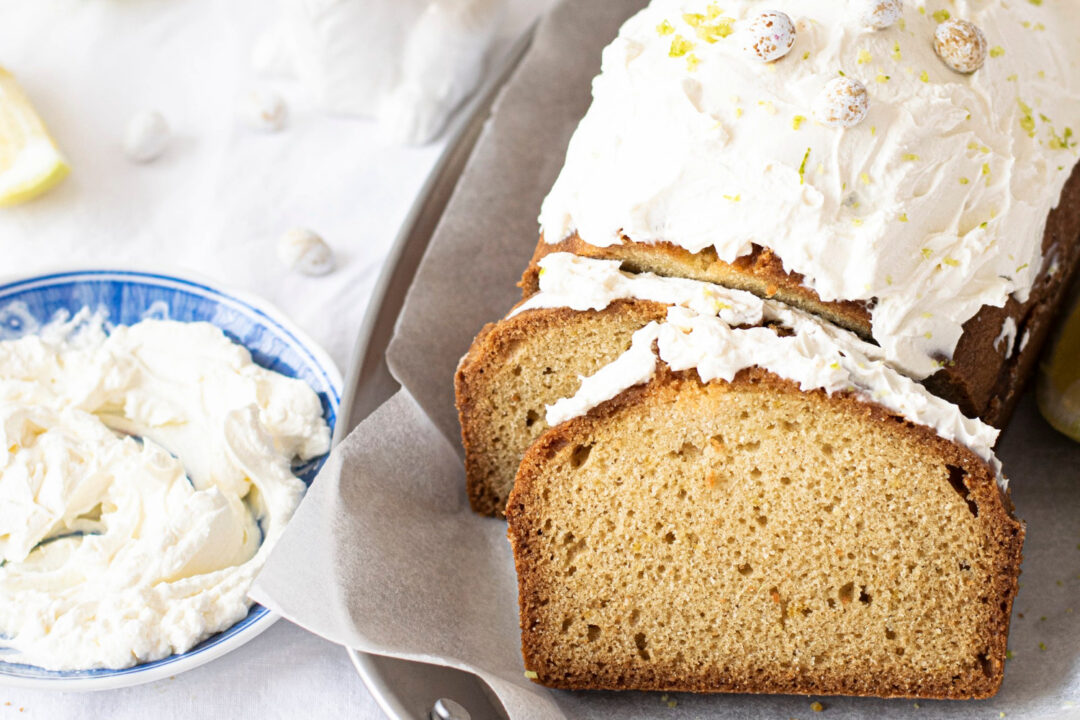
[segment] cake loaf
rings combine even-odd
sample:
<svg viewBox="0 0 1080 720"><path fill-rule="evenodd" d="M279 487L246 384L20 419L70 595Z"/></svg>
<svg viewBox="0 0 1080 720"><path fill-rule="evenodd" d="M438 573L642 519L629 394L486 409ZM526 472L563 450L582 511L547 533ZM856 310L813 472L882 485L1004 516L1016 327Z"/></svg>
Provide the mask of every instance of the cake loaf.
<svg viewBox="0 0 1080 720"><path fill-rule="evenodd" d="M537 261L552 250L620 260L626 269L716 282L778 299L820 315L879 344L894 364L970 414L1003 426L1032 367L1080 255L1080 173L1072 124L1080 120L1080 15L1059 4L954 2L947 5L883 3L892 20L869 22L865 3L775 2L771 6L788 13L786 54L766 63L752 49L759 4L746 0L718 4L657 1L627 22L604 53L603 70L593 83L594 102L571 140L563 170L541 209L542 241L522 282L526 298L537 290ZM830 114L835 78L857 91L853 115ZM974 35L957 39L945 30L970 27ZM958 54L975 63L955 70Z"/></svg>
<svg viewBox="0 0 1080 720"><path fill-rule="evenodd" d="M634 333L628 351L579 382L576 393L546 406L548 429L525 452L506 508L518 579L525 667L543 684L561 688L813 693L954 698L988 697L1001 683L1011 605L1017 586L1023 533L991 449L998 433L889 367L879 348L810 314L747 293L698 282L623 273L616 263L554 253L544 260L544 290L518 309L517 317L560 316L561 326L534 339L535 347L554 346L577 330L574 317L604 311L629 317L635 304L667 309ZM543 375L540 368L524 364L521 375Z"/></svg>

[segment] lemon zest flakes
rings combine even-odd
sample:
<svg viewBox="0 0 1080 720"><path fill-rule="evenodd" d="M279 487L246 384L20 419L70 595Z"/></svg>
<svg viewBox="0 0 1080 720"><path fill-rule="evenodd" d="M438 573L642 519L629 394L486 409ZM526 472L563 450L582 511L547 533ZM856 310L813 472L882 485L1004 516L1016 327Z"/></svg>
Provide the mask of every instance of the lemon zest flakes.
<svg viewBox="0 0 1080 720"><path fill-rule="evenodd" d="M672 41L669 52L669 57L681 57L685 55L693 49L694 44L680 35L676 35Z"/></svg>
<svg viewBox="0 0 1080 720"><path fill-rule="evenodd" d="M802 124L806 121L806 117L801 115L794 115L792 123L793 129L797 131L801 128Z"/></svg>
<svg viewBox="0 0 1080 720"><path fill-rule="evenodd" d="M864 172L860 174L860 178L861 182L865 185L870 185L872 181L870 177L867 173Z"/></svg>
<svg viewBox="0 0 1080 720"><path fill-rule="evenodd" d="M810 55L810 51L808 50L806 51L805 51L802 57L803 61L809 59Z"/></svg>
<svg viewBox="0 0 1080 720"><path fill-rule="evenodd" d="M1005 49L1000 46L995 46L989 50L989 54L991 58L998 58L1005 55Z"/></svg>
<svg viewBox="0 0 1080 720"><path fill-rule="evenodd" d="M916 162L920 160L920 156L916 154L912 153L907 153L902 155L902 159L907 162Z"/></svg>
<svg viewBox="0 0 1080 720"><path fill-rule="evenodd" d="M526 670L523 675L528 679L538 679L538 673L534 671L530 670Z"/></svg>
<svg viewBox="0 0 1080 720"><path fill-rule="evenodd" d="M692 53L686 56L687 68L688 72L694 72L697 68L700 63L700 59L694 54Z"/></svg>
<svg viewBox="0 0 1080 720"><path fill-rule="evenodd" d="M891 54L891 56L895 61L900 62L902 59L902 55L900 46L899 42L894 43L894 48Z"/></svg>
<svg viewBox="0 0 1080 720"><path fill-rule="evenodd" d="M942 9L941 10L935 11L932 15L933 19L939 23L943 23L951 18L951 15L948 10Z"/></svg>
<svg viewBox="0 0 1080 720"><path fill-rule="evenodd" d="M946 257L943 261L944 264L951 267L958 267L961 263L955 259L950 257Z"/></svg>
<svg viewBox="0 0 1080 720"><path fill-rule="evenodd" d="M1049 143L1050 149L1059 150L1066 150L1076 145L1076 142L1072 140L1073 134L1073 130L1069 127L1065 127L1061 137L1051 128L1050 130L1052 137Z"/></svg>
<svg viewBox="0 0 1080 720"><path fill-rule="evenodd" d="M925 83L929 83L930 81L929 75L927 71L923 70L920 74L920 80Z"/></svg>
<svg viewBox="0 0 1080 720"><path fill-rule="evenodd" d="M805 184L805 173L807 162L811 153L811 149L812 148L808 147L805 153L799 168L798 172L800 181L800 185Z"/></svg>
<svg viewBox="0 0 1080 720"><path fill-rule="evenodd" d="M721 10L714 4L710 4L706 15L698 13L688 13L683 15L683 20L694 29L698 38L708 43L712 44L723 38L730 36L734 31L735 18L720 16Z"/></svg>
<svg viewBox="0 0 1080 720"><path fill-rule="evenodd" d="M656 28L657 33L661 36L666 36L670 35L674 33L674 28L669 21L665 20L659 24Z"/></svg>
<svg viewBox="0 0 1080 720"><path fill-rule="evenodd" d="M771 101L758 101L758 105L762 107L768 114L772 115L776 115L778 111L775 106Z"/></svg>
<svg viewBox="0 0 1080 720"><path fill-rule="evenodd" d="M861 49L857 55L857 64L861 65L870 63L872 60L872 56L870 52L866 49Z"/></svg>
<svg viewBox="0 0 1080 720"><path fill-rule="evenodd" d="M899 221L902 223L906 223L910 221L909 220L908 217L906 213L902 213L899 217Z"/></svg>
<svg viewBox="0 0 1080 720"><path fill-rule="evenodd" d="M711 44L715 43L720 39L730 36L734 31L734 27L735 19L731 17L720 17L710 24L704 24L696 28L696 32L699 38Z"/></svg>
<svg viewBox="0 0 1080 720"><path fill-rule="evenodd" d="M1029 137L1035 137L1036 129L1033 109L1022 100L1018 98L1017 102L1022 112L1022 116L1020 120L1021 128L1027 133Z"/></svg>
<svg viewBox="0 0 1080 720"><path fill-rule="evenodd" d="M723 195L723 198L732 202L741 202L741 194L737 194L735 195Z"/></svg>
<svg viewBox="0 0 1080 720"><path fill-rule="evenodd" d="M930 248L923 248L921 251L922 255L924 259L928 259L932 256L932 252Z"/></svg>
<svg viewBox="0 0 1080 720"><path fill-rule="evenodd" d="M968 185L970 182L969 178L965 177L961 177L958 182L962 185Z"/></svg>
<svg viewBox="0 0 1080 720"><path fill-rule="evenodd" d="M888 82L891 78L890 76L882 73L877 73L876 80L879 84L883 84Z"/></svg>

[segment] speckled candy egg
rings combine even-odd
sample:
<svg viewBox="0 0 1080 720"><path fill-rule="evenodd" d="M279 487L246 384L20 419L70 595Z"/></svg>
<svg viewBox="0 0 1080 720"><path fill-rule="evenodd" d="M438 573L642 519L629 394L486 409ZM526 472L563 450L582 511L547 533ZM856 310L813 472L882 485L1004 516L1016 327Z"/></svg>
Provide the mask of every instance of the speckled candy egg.
<svg viewBox="0 0 1080 720"><path fill-rule="evenodd" d="M827 126L849 128L859 124L866 116L869 109L869 99L866 87L860 81L845 77L838 77L827 83L815 101L813 111L816 120Z"/></svg>
<svg viewBox="0 0 1080 720"><path fill-rule="evenodd" d="M324 275L334 270L335 260L331 248L319 235L305 228L292 228L279 238L277 249L278 257L287 268L311 276Z"/></svg>
<svg viewBox="0 0 1080 720"><path fill-rule="evenodd" d="M934 37L934 46L937 53L947 66L960 73L972 73L982 67L986 60L988 52L987 41L982 31L974 24L966 20L951 19L938 25Z"/></svg>
<svg viewBox="0 0 1080 720"><path fill-rule="evenodd" d="M750 56L764 62L772 62L785 56L792 48L796 39L796 29L790 17L786 13L775 11L765 11L749 21L742 31L744 51Z"/></svg>
<svg viewBox="0 0 1080 720"><path fill-rule="evenodd" d="M896 24L901 18L903 14L903 5L902 0L855 0L851 6L858 14L860 21L864 26L877 30L884 30Z"/></svg>

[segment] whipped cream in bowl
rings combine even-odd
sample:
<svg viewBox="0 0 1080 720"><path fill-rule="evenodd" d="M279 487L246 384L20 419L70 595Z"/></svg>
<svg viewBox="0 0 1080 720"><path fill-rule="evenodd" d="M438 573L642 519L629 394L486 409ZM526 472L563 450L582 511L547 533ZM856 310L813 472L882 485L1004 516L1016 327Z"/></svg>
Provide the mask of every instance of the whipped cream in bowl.
<svg viewBox="0 0 1080 720"><path fill-rule="evenodd" d="M330 358L264 302L192 280L141 272L92 270L54 274L0 285L0 429L6 452L0 467L0 683L64 690L113 688L158 679L198 666L246 642L273 623L277 616L248 599L247 592L329 450L340 399L341 377Z"/></svg>

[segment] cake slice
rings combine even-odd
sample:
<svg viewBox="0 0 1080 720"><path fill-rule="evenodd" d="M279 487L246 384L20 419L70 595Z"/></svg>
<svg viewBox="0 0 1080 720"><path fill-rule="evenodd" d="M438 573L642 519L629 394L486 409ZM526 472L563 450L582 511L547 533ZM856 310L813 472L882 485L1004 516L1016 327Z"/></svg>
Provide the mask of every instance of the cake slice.
<svg viewBox="0 0 1080 720"><path fill-rule="evenodd" d="M527 309L504 320L484 327L459 365L454 379L465 457L467 495L473 510L484 515L501 516L522 456L527 447L547 429L546 406L578 392L582 376L591 375L629 349L633 333L650 322L664 317L666 306L646 301L620 300L600 310L576 311L566 307Z"/></svg>
<svg viewBox="0 0 1080 720"><path fill-rule="evenodd" d="M855 393L800 389L799 384L757 367L740 370L732 379L703 382L695 371L671 372L661 362L654 378L546 432L525 454L506 512L518 575L524 663L537 682L556 688L865 695L930 698L985 698L994 694L1002 681L1011 606L1015 595L1024 533L991 464L972 450Z"/></svg>

